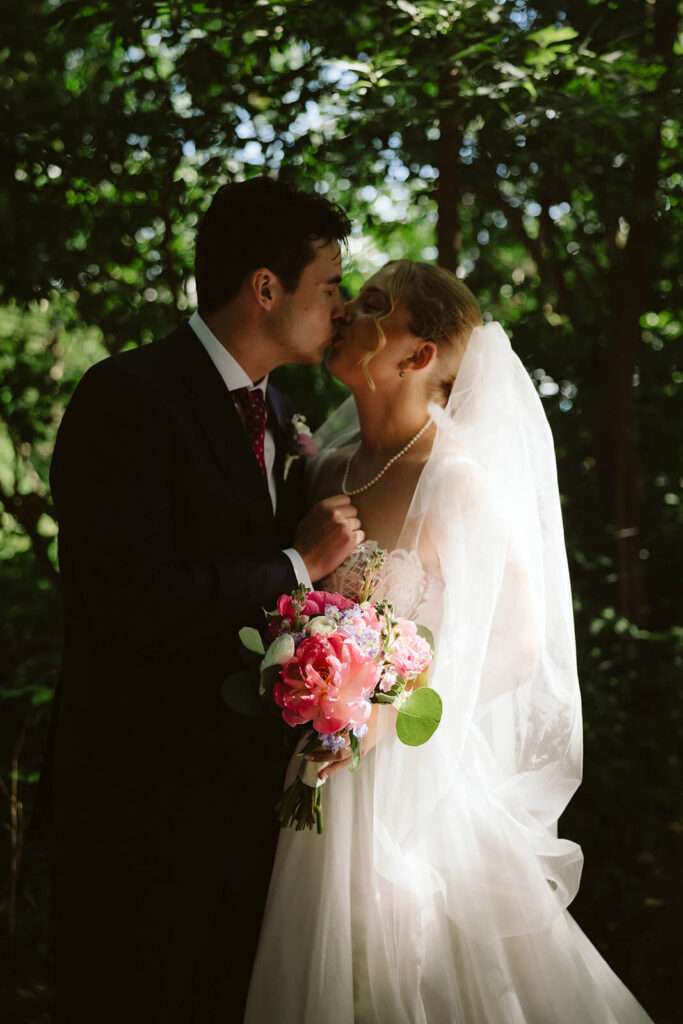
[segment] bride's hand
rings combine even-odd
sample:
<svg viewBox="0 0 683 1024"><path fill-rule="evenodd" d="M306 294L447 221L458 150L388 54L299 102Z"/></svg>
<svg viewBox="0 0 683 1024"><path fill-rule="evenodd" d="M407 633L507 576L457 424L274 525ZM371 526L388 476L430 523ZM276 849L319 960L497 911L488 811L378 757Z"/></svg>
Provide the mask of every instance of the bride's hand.
<svg viewBox="0 0 683 1024"><path fill-rule="evenodd" d="M298 526L294 547L302 557L312 581L319 580L335 570L344 560L365 538L357 512L348 496L339 494L328 498L315 504Z"/></svg>
<svg viewBox="0 0 683 1024"><path fill-rule="evenodd" d="M324 762L325 766L318 774L319 779L324 780L343 768L349 768L351 764L351 751L347 734L345 747L336 754L326 750L315 751L305 756L307 760L317 762ZM377 730L379 710L379 705L373 704L370 716L367 722L368 731L362 739L361 756L366 756L375 745L377 741Z"/></svg>

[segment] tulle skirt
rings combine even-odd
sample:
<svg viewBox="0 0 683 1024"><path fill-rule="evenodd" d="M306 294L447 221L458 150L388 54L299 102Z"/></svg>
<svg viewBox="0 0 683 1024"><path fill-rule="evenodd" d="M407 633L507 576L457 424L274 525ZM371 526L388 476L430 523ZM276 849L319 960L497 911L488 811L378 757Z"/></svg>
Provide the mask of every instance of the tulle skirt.
<svg viewBox="0 0 683 1024"><path fill-rule="evenodd" d="M559 902L552 920L543 927L492 937L492 922L521 922L524 918L494 911L510 902L510 876L497 849L499 891L496 897L496 877L489 878L486 894L477 881L492 843L490 830L478 847L471 834L483 819L466 809L481 804L481 794L472 794L472 780L468 780L468 801L460 803L459 836L446 828L447 808L440 810L443 830L438 841L458 847L442 851L442 863L453 865L453 871L434 872L435 858L417 844L404 846L403 878L379 863L374 802L379 796L374 784L376 757L371 751L357 774L340 771L324 785L325 834L281 832L246 1011L245 1024L519 1024L645 1024L651 1020ZM522 905L529 900L530 871L520 874L518 896ZM539 902L553 892L545 879ZM539 920L530 906L526 921ZM502 830L499 845L511 842ZM470 861L478 848L476 869ZM509 848L508 859L520 859Z"/></svg>

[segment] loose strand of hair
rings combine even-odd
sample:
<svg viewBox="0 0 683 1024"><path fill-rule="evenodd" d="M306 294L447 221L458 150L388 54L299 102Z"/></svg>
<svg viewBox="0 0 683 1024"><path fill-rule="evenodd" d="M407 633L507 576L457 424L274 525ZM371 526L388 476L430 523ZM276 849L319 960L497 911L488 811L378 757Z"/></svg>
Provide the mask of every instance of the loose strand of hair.
<svg viewBox="0 0 683 1024"><path fill-rule="evenodd" d="M361 359L359 363L363 376L372 392L376 392L376 386L369 372L368 366L371 360L381 351L386 347L387 343L386 335L381 325L381 321L387 318L394 312L398 298L394 293L393 285L390 285L390 308L385 312L375 318L375 323L378 335L378 344L372 351L365 354Z"/></svg>

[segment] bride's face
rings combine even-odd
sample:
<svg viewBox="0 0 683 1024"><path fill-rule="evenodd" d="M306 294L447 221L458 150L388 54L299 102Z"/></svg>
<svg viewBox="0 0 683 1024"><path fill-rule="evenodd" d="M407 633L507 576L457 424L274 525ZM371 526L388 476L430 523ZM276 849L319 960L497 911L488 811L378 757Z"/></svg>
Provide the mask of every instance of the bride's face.
<svg viewBox="0 0 683 1024"><path fill-rule="evenodd" d="M357 297L346 305L346 315L339 329L339 338L333 343L327 362L329 370L353 391L369 388L360 364L366 355L377 350L380 342L378 320L387 342L372 358L368 365L368 370L378 390L388 383L395 384L402 361L406 360L414 350L417 339L409 327L410 315L406 306L399 299L391 312L390 283L396 268L388 265L372 276L363 286Z"/></svg>

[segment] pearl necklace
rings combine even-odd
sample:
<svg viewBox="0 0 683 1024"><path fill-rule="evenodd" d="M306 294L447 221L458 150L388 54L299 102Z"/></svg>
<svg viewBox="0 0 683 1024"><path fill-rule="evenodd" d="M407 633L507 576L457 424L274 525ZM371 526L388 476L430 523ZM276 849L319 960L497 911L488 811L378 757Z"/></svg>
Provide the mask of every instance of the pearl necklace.
<svg viewBox="0 0 683 1024"><path fill-rule="evenodd" d="M385 465L369 482L362 486L352 490L347 489L348 474L353 460L360 447L360 443L355 447L347 459L341 487L342 492L348 496L353 496L365 491L374 485L387 471L395 462L397 462L424 433L432 422L431 415L426 422L416 435L396 454L392 457L389 460Z"/></svg>

